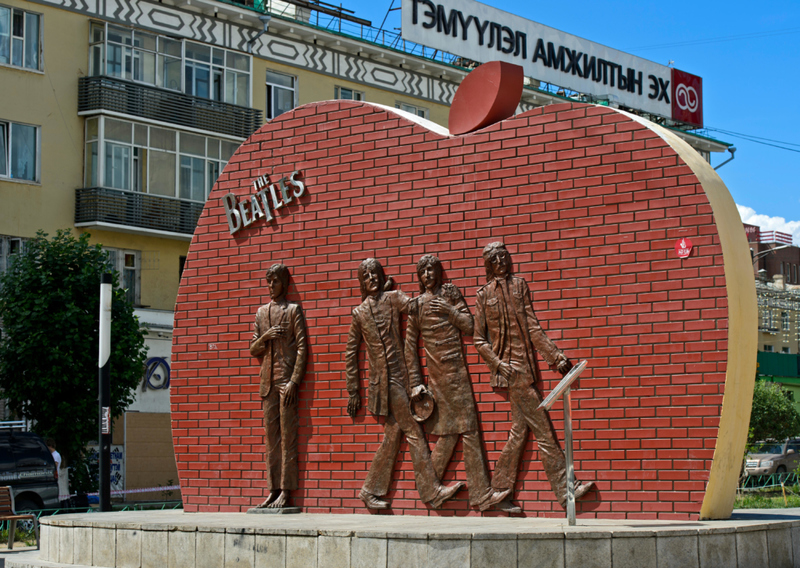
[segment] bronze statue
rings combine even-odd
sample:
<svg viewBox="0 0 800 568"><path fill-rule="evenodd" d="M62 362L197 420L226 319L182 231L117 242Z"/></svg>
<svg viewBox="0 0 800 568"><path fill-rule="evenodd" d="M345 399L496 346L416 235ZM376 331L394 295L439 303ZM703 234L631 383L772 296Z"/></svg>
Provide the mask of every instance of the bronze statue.
<svg viewBox="0 0 800 568"><path fill-rule="evenodd" d="M424 254L416 266L422 294L410 302L408 313L405 353L411 384L423 384L418 350L420 335L423 341L429 376L428 385L436 402L433 414L429 420L430 432L439 437L432 453L432 459L436 475L442 478L460 436L463 440L464 459L471 505L484 511L507 498L512 490L492 491L479 430L474 398L462 348L461 334L473 335L473 318L459 290L454 284L442 284L442 264L436 256Z"/></svg>
<svg viewBox="0 0 800 568"><path fill-rule="evenodd" d="M250 352L255 357L263 357L260 370L260 396L262 400L264 426L266 434L265 446L267 487L271 494L258 508L282 508L288 506L289 492L298 489L298 387L305 373L308 352L306 327L302 310L299 305L286 300L290 275L287 267L282 264L274 264L267 270L266 277L270 293L271 302L259 308L255 318L253 338L250 343Z"/></svg>
<svg viewBox="0 0 800 568"><path fill-rule="evenodd" d="M358 271L362 302L353 312L346 350L346 374L349 397L347 410L351 418L355 416L361 404L359 389L358 351L362 340L366 343L369 365L368 408L374 415L385 416L384 437L374 457L359 497L369 509L387 509L390 503L380 498L387 494L402 437L406 435L414 468L416 484L421 500L436 509L456 494L463 484L457 483L448 487L443 486L435 472L422 428L411 415L410 399L417 400L427 391L426 387L418 380L410 383L403 355L403 345L400 333L400 313L407 311L409 300L401 291L385 291L386 278L381 263L370 257L360 264Z"/></svg>
<svg viewBox="0 0 800 568"><path fill-rule="evenodd" d="M514 489L519 468L519 463L530 429L536 438L545 471L552 488L562 507L566 505L567 493L565 456L559 445L548 412L536 410L543 399L534 385L540 378L536 355L537 350L547 363L555 366L561 374L566 374L572 366L569 360L544 333L533 311L528 286L524 279L513 276L511 257L503 243L495 242L484 247L483 255L488 283L477 291L474 339L475 347L491 370L491 385L496 388L507 388L511 405L512 425L508 440L494 469L492 485L495 490ZM575 499L582 498L594 485L593 481L583 485L576 480ZM495 507L506 512L519 512L520 508L507 499Z"/></svg>

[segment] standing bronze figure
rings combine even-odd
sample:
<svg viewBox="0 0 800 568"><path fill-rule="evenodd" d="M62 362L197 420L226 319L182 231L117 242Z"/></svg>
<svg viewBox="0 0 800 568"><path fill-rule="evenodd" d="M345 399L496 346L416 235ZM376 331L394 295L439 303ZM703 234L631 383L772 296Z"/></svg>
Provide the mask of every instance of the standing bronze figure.
<svg viewBox="0 0 800 568"><path fill-rule="evenodd" d="M274 264L267 270L266 277L272 301L258 309L255 320L253 337L250 344L250 352L255 357L263 358L260 370L260 396L262 400L264 426L266 434L265 446L267 487L271 494L258 508L282 508L288 506L289 492L298 489L298 387L305 373L308 352L306 327L302 310L299 305L286 300L290 275L287 267L282 264Z"/></svg>
<svg viewBox="0 0 800 568"><path fill-rule="evenodd" d="M355 416L361 404L359 389L358 351L362 340L366 343L369 367L368 408L374 415L385 416L384 437L375 455L359 496L369 509L387 509L390 503L380 498L387 494L403 434L407 439L414 468L416 484L421 500L436 509L458 492L463 484L459 483L449 487L443 486L435 472L422 428L413 418L410 409L410 400L418 400L427 390L420 380L410 383L403 355L403 346L400 330L400 312L407 312L409 300L401 291L384 291L386 278L381 264L374 258L363 260L358 269L358 277L363 301L353 312L346 350L346 374L349 397L347 410L351 418Z"/></svg>
<svg viewBox="0 0 800 568"><path fill-rule="evenodd" d="M512 425L508 440L494 469L492 485L495 490L513 489L516 482L520 459L527 441L529 428L534 433L547 477L560 504L565 507L567 497L565 456L559 445L548 412L536 410L543 399L534 385L540 378L536 355L537 350L547 363L555 366L561 374L566 374L572 366L569 360L544 333L532 308L528 286L524 279L513 276L511 257L503 243L495 242L484 247L483 255L488 283L477 292L474 338L475 347L491 370L491 385L496 388L507 388L511 405ZM575 499L581 498L593 487L594 483L581 484L576 480ZM498 509L510 512L520 512L519 507L507 500L496 505Z"/></svg>
<svg viewBox="0 0 800 568"><path fill-rule="evenodd" d="M408 313L405 353L411 384L423 384L418 350L420 336L423 341L429 376L428 385L436 402L433 414L429 420L430 432L439 437L432 453L432 460L436 474L441 480L460 436L463 440L463 449L470 504L484 511L508 497L512 490L492 491L479 430L474 398L463 352L461 334L473 335L473 318L459 290L454 284L442 284L442 264L436 256L426 255L421 257L416 267L422 294L410 302Z"/></svg>

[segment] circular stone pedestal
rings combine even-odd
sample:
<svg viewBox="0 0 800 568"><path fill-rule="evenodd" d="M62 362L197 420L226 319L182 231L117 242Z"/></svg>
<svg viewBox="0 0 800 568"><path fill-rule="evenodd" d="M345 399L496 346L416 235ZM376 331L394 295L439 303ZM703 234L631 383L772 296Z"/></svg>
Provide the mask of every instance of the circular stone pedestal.
<svg viewBox="0 0 800 568"><path fill-rule="evenodd" d="M732 520L688 522L579 519L577 527L568 527L564 519L399 516L385 515L249 515L238 513L188 513L170 511L79 514L42 518L41 551L5 560L7 567L84 566L163 568L280 567L290 568L339 567L399 568L418 567L500 568L542 566L561 568L571 567L702 568L708 567L747 568L800 566L800 511L792 510L793 515L763 511L755 513L738 512Z"/></svg>

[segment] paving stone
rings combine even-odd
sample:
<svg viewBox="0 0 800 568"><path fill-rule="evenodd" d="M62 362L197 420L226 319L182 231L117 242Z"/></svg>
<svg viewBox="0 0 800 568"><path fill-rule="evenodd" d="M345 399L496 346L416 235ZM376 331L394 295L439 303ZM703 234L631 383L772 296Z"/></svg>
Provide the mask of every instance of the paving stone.
<svg viewBox="0 0 800 568"><path fill-rule="evenodd" d="M388 539L387 568L427 568L427 539Z"/></svg>
<svg viewBox="0 0 800 568"><path fill-rule="evenodd" d="M283 568L286 564L286 535L255 535L255 568L270 568L279 567Z"/></svg>
<svg viewBox="0 0 800 568"><path fill-rule="evenodd" d="M224 564L225 568L254 568L255 562L255 534L227 533L224 536Z"/></svg>
<svg viewBox="0 0 800 568"><path fill-rule="evenodd" d="M430 568L455 568L453 567L468 568L471 564L471 547L470 540L466 539L436 539L434 540L429 540L428 551L428 561L427 566Z"/></svg>
<svg viewBox="0 0 800 568"><path fill-rule="evenodd" d="M195 568L221 568L225 561L225 534L222 532L197 532L196 537L195 551L196 557Z"/></svg>
<svg viewBox="0 0 800 568"><path fill-rule="evenodd" d="M92 566L114 568L116 559L115 555L116 551L116 530L108 528L92 528Z"/></svg>
<svg viewBox="0 0 800 568"><path fill-rule="evenodd" d="M471 568L496 568L508 566L517 566L517 544L516 539L510 540L479 540L472 540L471 547Z"/></svg>
<svg viewBox="0 0 800 568"><path fill-rule="evenodd" d="M286 568L316 568L317 564L317 537L303 536L286 536Z"/></svg>
<svg viewBox="0 0 800 568"><path fill-rule="evenodd" d="M92 566L92 533L93 529L90 527L73 527L74 535L74 562L79 565ZM53 546L53 539L51 536L50 545Z"/></svg>
<svg viewBox="0 0 800 568"><path fill-rule="evenodd" d="M793 555L791 537L791 529L787 527L788 528L766 530L769 559L769 568L793 568Z"/></svg>
<svg viewBox="0 0 800 568"><path fill-rule="evenodd" d="M326 536L322 535L318 537L317 547L318 549L318 568L350 568L350 563L351 552L350 539L348 536Z"/></svg>
<svg viewBox="0 0 800 568"><path fill-rule="evenodd" d="M736 547L736 537L735 533L700 533L698 540L698 547L700 568L727 568L737 566Z"/></svg>
<svg viewBox="0 0 800 568"><path fill-rule="evenodd" d="M641 537L615 537L611 539L611 556L613 568L657 568L656 547L656 538L651 536L643 536Z"/></svg>
<svg viewBox="0 0 800 568"><path fill-rule="evenodd" d="M387 539L381 538L355 537L351 539L351 564L352 568L386 568L388 560L388 550Z"/></svg>
<svg viewBox="0 0 800 568"><path fill-rule="evenodd" d="M168 533L168 568L195 568L196 558L196 532L186 532L177 530L173 530Z"/></svg>
<svg viewBox="0 0 800 568"><path fill-rule="evenodd" d="M169 533L165 531L142 531L141 535L142 541L142 554L141 558L142 564L142 568L164 568L168 566L168 541Z"/></svg>
<svg viewBox="0 0 800 568"><path fill-rule="evenodd" d="M564 547L565 542L563 538L557 539L534 539L520 538L517 542L517 552L518 556L517 565L521 568L565 568Z"/></svg>
<svg viewBox="0 0 800 568"><path fill-rule="evenodd" d="M763 566L768 566L769 561L766 535L764 531L736 532L736 547L738 563L738 568L755 568Z"/></svg>
<svg viewBox="0 0 800 568"><path fill-rule="evenodd" d="M140 530L124 530L118 529L116 536L117 547L116 556L116 566L119 568L140 568L141 564L141 545L142 539Z"/></svg>
<svg viewBox="0 0 800 568"><path fill-rule="evenodd" d="M698 545L698 535L693 533L676 536L658 536L656 539L658 563L658 568L699 568Z"/></svg>
<svg viewBox="0 0 800 568"><path fill-rule="evenodd" d="M575 567L586 568L605 568L611 565L611 538L575 538L573 539L566 539L564 543L565 549L565 566L571 568Z"/></svg>

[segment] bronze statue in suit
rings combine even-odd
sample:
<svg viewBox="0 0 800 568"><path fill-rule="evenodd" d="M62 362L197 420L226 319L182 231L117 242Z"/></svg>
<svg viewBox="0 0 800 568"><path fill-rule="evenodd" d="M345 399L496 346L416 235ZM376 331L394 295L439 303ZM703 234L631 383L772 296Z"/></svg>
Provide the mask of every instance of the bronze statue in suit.
<svg viewBox="0 0 800 568"><path fill-rule="evenodd" d="M252 356L261 358L259 394L262 400L264 426L266 435L265 445L267 486L270 494L259 507L280 508L288 506L289 492L298 488L298 387L305 373L308 354L306 327L302 310L299 305L286 300L290 275L287 267L282 264L274 264L268 269L266 276L271 298L271 302L259 308L256 315L250 349Z"/></svg>
<svg viewBox="0 0 800 568"><path fill-rule="evenodd" d="M541 379L536 354L537 350L547 363L556 367L561 374L566 374L573 365L547 336L541 327L531 305L529 288L524 279L513 276L511 257L503 243L495 242L484 247L483 255L488 283L477 292L474 338L475 347L490 369L492 387L507 388L511 409L512 425L508 440L494 469L492 483L494 490L513 489L516 482L520 460L530 429L535 435L544 468L552 489L561 505L565 507L567 497L565 456L558 443L549 415L545 410L537 411L542 398L534 384ZM575 499L581 498L593 487L594 483L581 484L576 480ZM496 505L498 509L510 512L520 512L519 508L508 499Z"/></svg>
<svg viewBox="0 0 800 568"><path fill-rule="evenodd" d="M436 402L433 413L427 423L431 433L439 437L431 455L437 476L441 479L451 458L458 440L462 438L465 467L471 505L484 511L500 502L510 494L512 490L492 491L479 429L474 397L464 355L461 335L473 335L473 318L462 295L455 285L442 283L442 264L435 255L423 255L416 266L422 294L411 301L408 312L405 353L411 384L422 384L422 374L418 349L420 337L423 342L429 376L428 385Z"/></svg>
<svg viewBox="0 0 800 568"><path fill-rule="evenodd" d="M372 414L385 417L384 437L373 459L359 497L369 509L386 509L390 504L382 498L388 491L403 434L407 439L414 468L416 483L421 500L437 509L461 488L461 482L449 487L443 486L435 472L421 425L412 418L409 400L416 400L427 390L420 380L410 384L403 354L403 344L400 332L400 314L407 311L409 300L401 291L384 291L386 279L382 266L376 259L368 258L359 265L358 275L363 303L354 309L346 349L346 375L349 397L347 411L353 418L360 407L358 353L362 339L366 345L369 364L368 407Z"/></svg>

